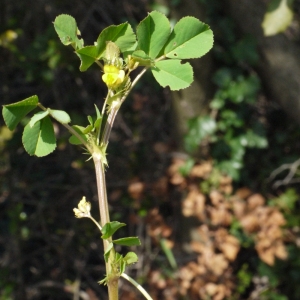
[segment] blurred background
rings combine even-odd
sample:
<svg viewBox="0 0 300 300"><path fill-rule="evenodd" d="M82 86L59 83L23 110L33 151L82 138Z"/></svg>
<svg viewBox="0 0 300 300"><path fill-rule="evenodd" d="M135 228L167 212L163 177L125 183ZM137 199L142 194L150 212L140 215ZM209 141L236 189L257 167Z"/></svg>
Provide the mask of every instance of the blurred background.
<svg viewBox="0 0 300 300"><path fill-rule="evenodd" d="M74 16L86 44L92 44L105 27L127 21L135 28L149 11L158 10L166 14L174 25L183 16L192 15L209 24L215 35L214 49L202 58L191 62L194 68L195 81L190 88L175 93L159 87L150 73L146 73L122 107L115 124L108 149L107 180L111 219L128 224L118 235L139 236L143 246L135 248L140 260L127 272L147 288L153 299L215 300L230 299L300 299L300 204L299 200L300 130L300 82L299 19L300 1L276 0L222 0L148 0L18 1L0 0L0 105L12 103L36 94L45 107L67 110L74 123L85 125L87 115L94 115L94 104L101 106L107 90L100 79L101 71L95 66L82 74L79 70L79 60L71 48L61 45L52 23L58 14L65 13ZM0 119L0 300L107 299L106 288L96 283L105 276L102 242L96 227L87 219L76 219L72 210L84 195L92 204L93 217L99 218L93 165L80 147L69 146L67 131L55 124L58 146L54 153L44 158L31 157L24 151L21 140L23 122L12 134ZM120 299L144 299L129 283L121 280Z"/></svg>

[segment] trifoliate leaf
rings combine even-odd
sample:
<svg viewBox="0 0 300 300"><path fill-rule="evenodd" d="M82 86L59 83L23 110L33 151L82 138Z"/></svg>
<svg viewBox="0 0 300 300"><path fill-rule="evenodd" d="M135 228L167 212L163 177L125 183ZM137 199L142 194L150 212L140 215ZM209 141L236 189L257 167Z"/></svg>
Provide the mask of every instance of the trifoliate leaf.
<svg viewBox="0 0 300 300"><path fill-rule="evenodd" d="M52 123L49 116L47 116L39 121L38 121L31 127L29 123L25 126L22 138L22 141L25 149L29 155L35 155L39 157L45 156L49 154L55 150L56 146L56 140L54 131Z"/></svg>
<svg viewBox="0 0 300 300"><path fill-rule="evenodd" d="M144 19L140 23L137 27L138 50L143 50L150 58L154 59L158 56L165 44L170 34L170 25L169 21L165 15L157 11L153 11Z"/></svg>
<svg viewBox="0 0 300 300"><path fill-rule="evenodd" d="M48 115L49 115L49 111L43 111L36 113L31 119L29 123L30 127L33 127L36 122L43 119L44 118Z"/></svg>
<svg viewBox="0 0 300 300"><path fill-rule="evenodd" d="M169 38L164 50L166 57L170 58L183 59L187 59L198 58L202 56L208 52L212 48L213 44L213 33L210 29L209 26L204 23L193 17L188 16L183 18L175 25L173 30Z"/></svg>
<svg viewBox="0 0 300 300"><path fill-rule="evenodd" d="M154 67L151 68L152 73L155 78L159 84L163 87L169 86L171 90L178 90L186 88L193 82L193 69L189 63L181 64L180 60L169 59L171 60L165 60L157 62Z"/></svg>
<svg viewBox="0 0 300 300"><path fill-rule="evenodd" d="M37 107L38 101L38 97L35 95L21 101L7 105L4 105L3 108L2 112L5 123L10 130L14 130L20 121L31 111L35 108Z"/></svg>

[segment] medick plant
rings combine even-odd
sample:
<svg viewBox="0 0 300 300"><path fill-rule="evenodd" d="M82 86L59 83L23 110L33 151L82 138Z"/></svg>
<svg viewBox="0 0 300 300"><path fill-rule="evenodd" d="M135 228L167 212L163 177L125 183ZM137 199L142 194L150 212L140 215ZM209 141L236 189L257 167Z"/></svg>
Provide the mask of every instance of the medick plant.
<svg viewBox="0 0 300 300"><path fill-rule="evenodd" d="M185 17L178 21L172 29L166 16L159 12L153 11L137 26L135 34L130 24L126 23L109 26L102 31L93 45L85 46L74 18L66 14L60 15L54 20L54 27L62 43L73 47L75 53L81 61L80 70L85 71L94 63L99 66L103 82L107 85L108 92L101 110L95 105L96 117L87 116L87 126L71 125L71 118L65 111L47 108L42 105L36 95L15 103L3 106L3 118L8 128L13 131L20 121L29 113L39 107L40 111L33 114L23 131L22 140L24 147L28 154L40 157L50 154L56 147L56 139L53 127L52 120L61 124L70 132L71 136L69 140L71 144L82 145L90 155L93 160L95 168L100 214L100 222L96 221L90 214L91 205L83 196L74 212L77 218L87 217L93 221L101 232L104 246L104 257L106 265L106 277L99 282L108 285L109 300L118 300L118 281L121 276L133 283L144 295L147 299L151 299L148 293L137 283L124 272L127 266L136 262L138 258L134 252L129 252L125 255L116 252L113 245L136 246L140 244L138 237L126 237L118 239L113 239L113 234L126 224L115 221L110 221L105 180L105 168L107 164L106 154L110 133L117 113L131 90L146 71L150 70L159 84L164 87L169 86L171 90L179 90L187 87L193 82L193 71L191 66L188 62L182 63L182 59L200 58L212 48L213 42L213 34L208 25L191 16ZM131 72L139 67L140 71L135 77L131 79Z"/></svg>

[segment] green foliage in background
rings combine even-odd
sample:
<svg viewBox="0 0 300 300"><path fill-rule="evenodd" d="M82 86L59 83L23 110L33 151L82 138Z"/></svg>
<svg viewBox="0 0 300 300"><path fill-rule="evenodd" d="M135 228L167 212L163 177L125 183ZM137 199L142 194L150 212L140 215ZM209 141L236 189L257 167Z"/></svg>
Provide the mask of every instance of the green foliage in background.
<svg viewBox="0 0 300 300"><path fill-rule="evenodd" d="M215 161L218 169L232 177L233 179L238 180L240 175L240 171L244 166L244 159L247 148L257 148L259 149L266 148L268 144L264 127L260 121L252 118L250 113L251 107L255 103L260 87L260 83L258 77L254 74L247 76L240 75L236 76L233 71L227 68L223 68L217 71L213 79L218 89L218 90L210 104L211 112L211 116L201 116L190 120L188 124L189 131L186 136L185 141L186 149L191 153L197 149L199 145L204 142L210 144L211 154Z"/></svg>

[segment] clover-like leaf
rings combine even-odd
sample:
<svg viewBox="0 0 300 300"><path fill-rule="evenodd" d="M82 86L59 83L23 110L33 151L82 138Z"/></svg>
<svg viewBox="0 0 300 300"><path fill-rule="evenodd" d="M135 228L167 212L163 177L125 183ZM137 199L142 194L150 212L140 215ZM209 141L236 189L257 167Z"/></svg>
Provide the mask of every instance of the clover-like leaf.
<svg viewBox="0 0 300 300"><path fill-rule="evenodd" d="M137 262L138 260L138 255L137 257L136 253L132 252L128 252L123 259L125 262L126 260L126 264L129 265Z"/></svg>
<svg viewBox="0 0 300 300"><path fill-rule="evenodd" d="M56 146L56 140L54 131L52 123L49 116L46 117L39 121L38 121L31 127L29 123L25 126L24 131L22 137L22 141L25 149L29 155L35 155L39 157L45 156L49 154L55 150Z"/></svg>
<svg viewBox="0 0 300 300"><path fill-rule="evenodd" d="M126 224L125 223L121 223L117 221L114 221L107 223L103 226L101 232L102 230L103 235L101 237L102 239L106 239L110 237L120 228L126 226Z"/></svg>
<svg viewBox="0 0 300 300"><path fill-rule="evenodd" d="M21 101L3 106L3 108L2 112L5 123L10 130L14 130L20 121L31 111L35 108L37 107L38 101L38 97L35 95Z"/></svg>
<svg viewBox="0 0 300 300"><path fill-rule="evenodd" d="M181 64L180 60L169 59L171 60L167 60L159 61L151 69L153 75L159 84L164 87L169 86L171 90L178 90L186 88L193 82L193 69L189 63Z"/></svg>
<svg viewBox="0 0 300 300"><path fill-rule="evenodd" d="M212 48L213 44L213 33L210 29L209 26L204 23L193 17L188 16L181 19L176 24L169 38L164 50L166 57L170 58L183 59L187 59L198 58L202 56L208 52Z"/></svg>
<svg viewBox="0 0 300 300"><path fill-rule="evenodd" d="M71 122L71 119L68 113L64 112L66 111L58 110L48 109L49 112L51 116L59 122L63 124L66 124Z"/></svg>
<svg viewBox="0 0 300 300"><path fill-rule="evenodd" d="M80 68L79 68L82 72L87 70L97 59L98 53L97 47L95 46L86 46L77 50L76 53L79 57L81 61Z"/></svg>
<svg viewBox="0 0 300 300"><path fill-rule="evenodd" d="M54 22L54 26L57 33L61 41L64 45L69 45L71 44L75 49L79 49L83 47L83 40L78 38L78 35L80 35L80 33L77 27L76 20L71 16L66 14L62 14L62 15L57 16Z"/></svg>
<svg viewBox="0 0 300 300"><path fill-rule="evenodd" d="M153 59L155 59L159 54L167 41L170 34L170 25L169 21L165 15L157 11L153 11L144 19L140 23L137 27L138 50L143 50L147 55Z"/></svg>
<svg viewBox="0 0 300 300"><path fill-rule="evenodd" d="M30 127L33 127L35 123L44 118L48 115L49 115L49 111L41 111L37 113L31 118L31 119L29 123Z"/></svg>

